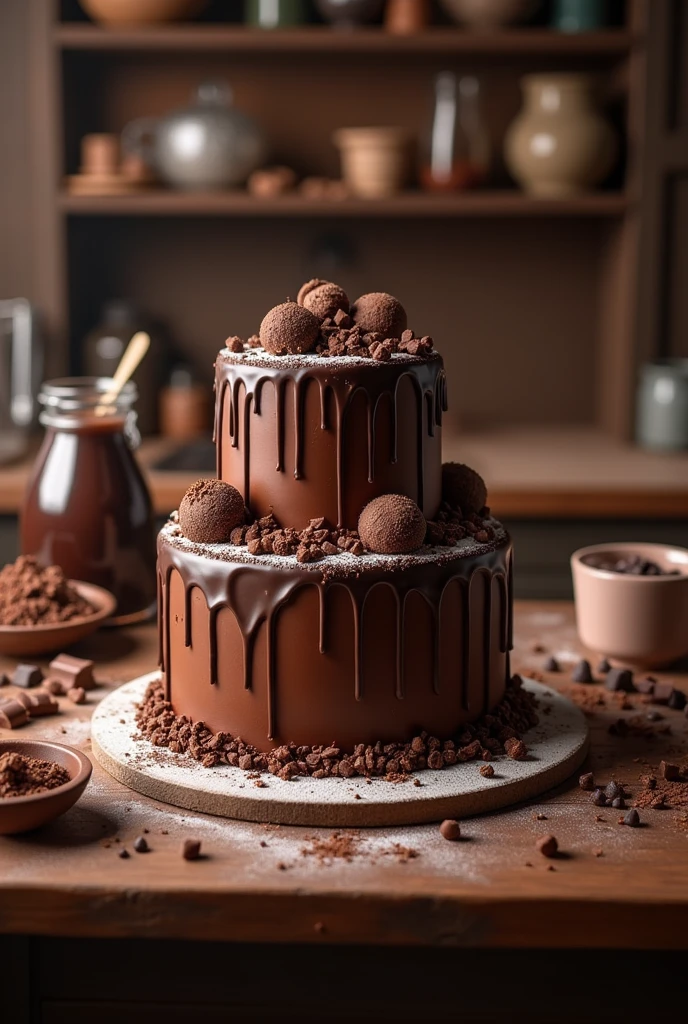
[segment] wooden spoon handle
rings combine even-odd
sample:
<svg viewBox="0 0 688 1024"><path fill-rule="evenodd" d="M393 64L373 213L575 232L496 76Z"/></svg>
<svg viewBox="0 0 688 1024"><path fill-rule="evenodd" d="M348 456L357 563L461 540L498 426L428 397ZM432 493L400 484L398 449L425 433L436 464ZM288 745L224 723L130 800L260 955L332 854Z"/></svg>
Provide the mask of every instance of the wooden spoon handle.
<svg viewBox="0 0 688 1024"><path fill-rule="evenodd" d="M150 338L147 332L140 331L133 336L125 351L114 375L111 387L104 394L95 411L97 415L103 416L107 414L115 403L121 390L134 373L150 347Z"/></svg>

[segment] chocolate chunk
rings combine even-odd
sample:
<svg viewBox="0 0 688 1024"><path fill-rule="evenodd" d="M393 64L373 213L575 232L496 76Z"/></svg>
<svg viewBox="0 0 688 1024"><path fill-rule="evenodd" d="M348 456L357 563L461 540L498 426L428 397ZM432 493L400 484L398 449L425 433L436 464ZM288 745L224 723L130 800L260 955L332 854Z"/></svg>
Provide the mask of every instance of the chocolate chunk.
<svg viewBox="0 0 688 1024"><path fill-rule="evenodd" d="M682 710L686 707L687 701L685 693L679 689L674 689L667 703L670 708L674 710Z"/></svg>
<svg viewBox="0 0 688 1024"><path fill-rule="evenodd" d="M607 798L603 789L598 788L593 791L591 796L591 800L595 806L607 806Z"/></svg>
<svg viewBox="0 0 688 1024"><path fill-rule="evenodd" d="M58 702L53 699L49 693L39 691L37 692L23 692L17 695L17 700L23 704L31 718L54 714L58 713L59 709Z"/></svg>
<svg viewBox="0 0 688 1024"><path fill-rule="evenodd" d="M635 808L631 808L626 814L623 819L623 824L632 827L639 827L641 820L638 812Z"/></svg>
<svg viewBox="0 0 688 1024"><path fill-rule="evenodd" d="M26 724L28 720L28 712L22 703L16 699L11 698L0 702L0 727L7 729L11 729L18 728Z"/></svg>
<svg viewBox="0 0 688 1024"><path fill-rule="evenodd" d="M443 838L450 841L456 841L460 839L461 835L460 825L458 821L451 819L446 819L441 824L439 830Z"/></svg>
<svg viewBox="0 0 688 1024"><path fill-rule="evenodd" d="M540 838L537 840L535 845L537 850L544 856L548 858L552 858L556 857L558 850L558 842L554 835L549 835Z"/></svg>
<svg viewBox="0 0 688 1024"><path fill-rule="evenodd" d="M634 687L632 673L626 669L612 668L608 673L604 685L607 690L614 691L633 692Z"/></svg>
<svg viewBox="0 0 688 1024"><path fill-rule="evenodd" d="M670 762L662 761L660 763L660 772L663 778L668 781L677 781L680 777L680 769L678 765Z"/></svg>
<svg viewBox="0 0 688 1024"><path fill-rule="evenodd" d="M86 693L82 687L76 687L68 690L66 695L71 702L75 704L82 704L86 703Z"/></svg>
<svg viewBox="0 0 688 1024"><path fill-rule="evenodd" d="M63 653L50 662L49 669L50 678L58 680L64 684L65 689L80 687L87 691L93 689L96 684L93 677L94 661L79 658Z"/></svg>
<svg viewBox="0 0 688 1024"><path fill-rule="evenodd" d="M543 667L544 671L551 672L555 673L560 671L560 667L558 662L554 656L550 656L546 661Z"/></svg>
<svg viewBox="0 0 688 1024"><path fill-rule="evenodd" d="M583 683L591 683L594 681L589 663L586 659L582 659L574 668L571 677L573 681Z"/></svg>
<svg viewBox="0 0 688 1024"><path fill-rule="evenodd" d="M606 658L602 658L597 667L597 672L600 674L605 674L609 672L611 668L611 666L609 662Z"/></svg>
<svg viewBox="0 0 688 1024"><path fill-rule="evenodd" d="M518 760L524 760L527 758L528 750L527 746L522 740L511 737L504 742L504 746L507 754L511 759Z"/></svg>
<svg viewBox="0 0 688 1024"><path fill-rule="evenodd" d="M579 778L579 786L582 790L587 791L593 791L595 787L594 786L594 777L592 772L582 774Z"/></svg>
<svg viewBox="0 0 688 1024"><path fill-rule="evenodd" d="M133 844L134 850L138 853L144 853L149 852L149 846L145 836L140 836L135 839Z"/></svg>
<svg viewBox="0 0 688 1024"><path fill-rule="evenodd" d="M188 838L184 840L182 847L182 857L188 861L194 861L200 859L201 844L200 840Z"/></svg>
<svg viewBox="0 0 688 1024"><path fill-rule="evenodd" d="M656 682L653 691L653 702L659 704L668 704L674 692L674 686L669 682Z"/></svg>
<svg viewBox="0 0 688 1024"><path fill-rule="evenodd" d="M43 674L40 668L34 665L24 664L19 664L15 670L13 678L14 685L26 689L38 686L43 680Z"/></svg>
<svg viewBox="0 0 688 1024"><path fill-rule="evenodd" d="M656 681L650 678L646 678L638 681L635 684L636 692L643 694L653 694L655 689Z"/></svg>

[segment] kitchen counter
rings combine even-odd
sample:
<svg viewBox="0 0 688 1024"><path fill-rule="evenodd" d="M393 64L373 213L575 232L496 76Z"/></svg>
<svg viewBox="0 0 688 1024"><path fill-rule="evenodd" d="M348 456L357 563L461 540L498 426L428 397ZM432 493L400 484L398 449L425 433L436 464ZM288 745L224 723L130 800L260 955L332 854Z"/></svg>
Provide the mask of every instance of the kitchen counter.
<svg viewBox="0 0 688 1024"><path fill-rule="evenodd" d="M688 453L652 454L618 442L596 430L581 428L554 428L548 431L520 428L461 434L444 431L444 459L466 462L482 473L489 484L489 502L495 514L502 518L557 518L677 519L688 518ZM202 473L158 471L150 467L172 451L177 444L161 438L145 440L139 455L149 483L156 513L164 516L177 506L186 488ZM15 466L0 468L0 514L17 514L30 472L30 459Z"/></svg>
<svg viewBox="0 0 688 1024"><path fill-rule="evenodd" d="M310 944L323 970L332 971L331 984L347 998L364 983L356 970L349 978L347 946L394 946L400 985L410 966L401 947L434 948L426 979L437 976L438 998L457 999L445 991L440 975L457 971L482 949L491 953L482 963L487 978L493 975L499 951L583 947L624 949L623 970L629 969L631 951L675 951L688 949L687 807L640 811L644 827L634 829L618 824L619 811L594 807L574 778L540 799L462 823L462 842L447 843L434 825L364 831L360 856L323 863L302 853L310 838L330 831L235 822L173 808L127 790L95 764L93 778L82 800L60 820L32 834L0 839L0 935L11 935L11 954L34 957L17 936L61 936L56 946L42 939L43 956L32 958L32 985L48 988L48 998L76 1007L74 991L88 1001L88 1012L55 1011L41 1021L124 1020L97 1012L101 999L129 1001L150 998L156 1006L176 990L153 980L151 963L170 964L182 956L185 989L175 997L190 1006L209 998L207 986L227 984L238 1002L248 997L234 970L245 948L261 967L265 982L286 964L287 944ZM610 723L646 712L640 697L631 695L627 711L598 684L577 689L600 700L588 699L592 746L587 768L604 784L614 777L637 793L640 777L667 755L678 761L688 752L688 719L683 713L661 709L671 733L654 737L610 735ZM156 630L150 625L128 630L104 632L82 643L75 653L96 658L101 685L80 708L61 698L61 715L32 722L11 738L57 738L90 752L89 717L96 702L120 682L153 669L156 661ZM562 673L545 675L546 683L570 693L570 669L580 655L570 603L517 602L514 666L525 674L540 670L549 652L560 660ZM604 974L614 958L605 952L594 969L578 972L570 994L574 1001L603 977L595 1019L646 1020L653 1016L622 1016L622 1007L639 996L636 987ZM562 856L548 861L535 848L535 839L548 832L557 836ZM182 841L190 836L201 840L205 858L190 864L179 855ZM260 987L252 997L278 1007L283 991ZM547 987L544 953L538 952L537 998ZM552 1021L530 1011L518 1018L507 1008L496 1020ZM212 942L229 942L226 980ZM133 838L145 832L151 852L135 854ZM102 981L109 957L127 968ZM133 939L166 940L135 953ZM675 684L688 691L688 671L670 674ZM505 981L491 996L497 1002L511 991ZM194 970L190 968L194 940L202 940ZM190 1019L181 1015L145 1017L153 1021ZM386 994L391 1008L404 998L395 991ZM213 975L202 987L193 970ZM524 998L528 987L522 974L516 988ZM619 1016L604 1017L606 1000ZM572 970L576 957L568 952L565 970ZM395 844L416 853L402 858ZM57 969L67 959L79 969ZM458 960L446 947L462 947ZM0 671L14 667L0 658ZM461 1000L473 998L464 985ZM243 1021L268 1018L238 1015ZM83 940L72 948L67 937ZM372 976L366 984L385 984ZM130 858L117 856L124 846Z"/></svg>

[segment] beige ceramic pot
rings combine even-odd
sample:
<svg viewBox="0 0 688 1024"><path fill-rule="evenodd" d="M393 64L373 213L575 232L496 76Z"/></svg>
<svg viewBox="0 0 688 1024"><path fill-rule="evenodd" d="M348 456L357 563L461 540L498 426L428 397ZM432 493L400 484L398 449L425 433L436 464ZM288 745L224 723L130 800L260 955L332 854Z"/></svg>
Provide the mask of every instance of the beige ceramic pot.
<svg viewBox="0 0 688 1024"><path fill-rule="evenodd" d="M440 0L442 6L448 14L467 28L478 31L490 31L512 23L526 19L537 9L539 0Z"/></svg>
<svg viewBox="0 0 688 1024"><path fill-rule="evenodd" d="M571 562L574 586L577 627L581 642L591 650L624 663L644 667L659 667L670 664L688 653L688 550L667 545L644 543L598 544L580 549L572 555ZM678 571L678 575L639 576L598 569L585 561L602 555L618 558L637 555L657 563L664 571Z"/></svg>
<svg viewBox="0 0 688 1024"><path fill-rule="evenodd" d="M81 7L92 19L105 25L126 26L149 25L193 18L207 5L207 0L80 0Z"/></svg>
<svg viewBox="0 0 688 1024"><path fill-rule="evenodd" d="M399 127L343 128L335 132L333 138L341 153L342 175L347 186L353 194L367 198L379 198L391 195L408 185L410 165L411 132Z"/></svg>
<svg viewBox="0 0 688 1024"><path fill-rule="evenodd" d="M612 128L598 111L594 99L594 79L585 74L539 74L523 76L522 83L524 102L523 108L508 130L505 141L505 157L510 172L526 191L542 197L565 197L590 188L604 179L612 167L617 151L616 137Z"/></svg>

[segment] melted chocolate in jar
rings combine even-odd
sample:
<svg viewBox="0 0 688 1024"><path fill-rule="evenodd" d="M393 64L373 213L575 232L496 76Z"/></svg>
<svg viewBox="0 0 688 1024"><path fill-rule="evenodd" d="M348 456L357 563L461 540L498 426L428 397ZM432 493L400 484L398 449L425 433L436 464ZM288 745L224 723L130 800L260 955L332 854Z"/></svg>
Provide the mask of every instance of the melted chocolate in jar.
<svg viewBox="0 0 688 1024"><path fill-rule="evenodd" d="M150 499L145 483L124 435L122 419L88 417L69 429L48 428L34 470L21 515L21 543L23 553L34 554L46 565L59 564L69 578L93 583L111 591L118 600L117 617L132 615L149 608L156 598L155 541Z"/></svg>

